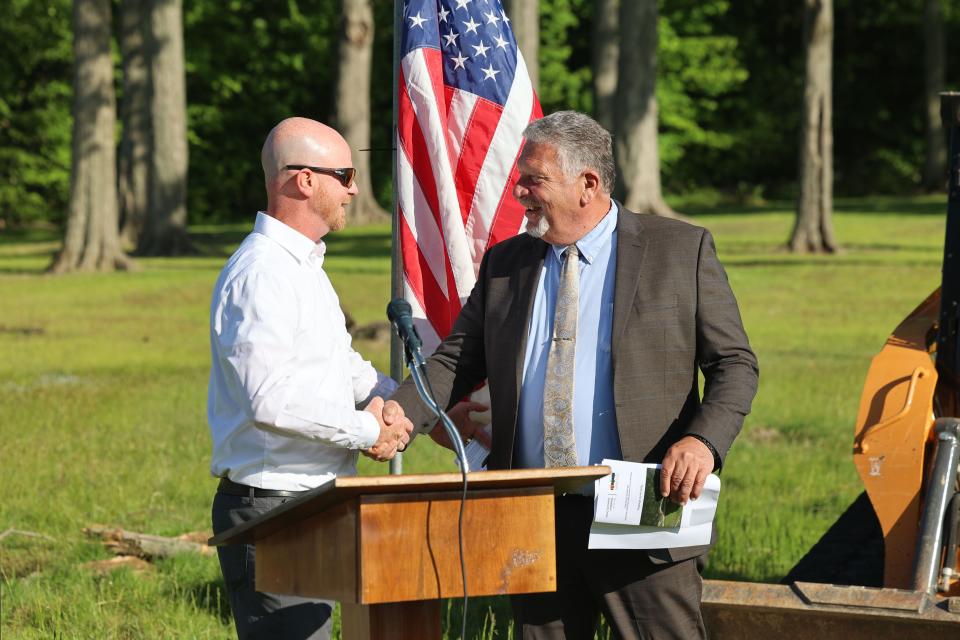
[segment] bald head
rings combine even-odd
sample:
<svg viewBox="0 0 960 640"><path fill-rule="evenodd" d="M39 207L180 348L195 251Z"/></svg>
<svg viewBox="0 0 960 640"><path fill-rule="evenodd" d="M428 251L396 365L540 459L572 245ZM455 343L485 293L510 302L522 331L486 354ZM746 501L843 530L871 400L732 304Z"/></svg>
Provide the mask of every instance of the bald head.
<svg viewBox="0 0 960 640"><path fill-rule="evenodd" d="M337 231L345 225L345 208L357 192L357 184L344 185L339 178L325 171L319 171L306 168L298 170L284 169L289 165L335 169L349 168L353 166L350 147L337 131L319 122L307 118L293 117L282 121L274 127L268 135L262 149L261 156L267 195L267 213L317 242L329 231Z"/></svg>
<svg viewBox="0 0 960 640"><path fill-rule="evenodd" d="M274 127L268 135L262 149L261 158L268 193L286 165L297 164L320 166L331 166L330 161L331 157L340 156L345 150L349 158L349 147L341 135L332 128L314 120L300 117L292 117L282 121ZM334 166L350 166L342 164Z"/></svg>

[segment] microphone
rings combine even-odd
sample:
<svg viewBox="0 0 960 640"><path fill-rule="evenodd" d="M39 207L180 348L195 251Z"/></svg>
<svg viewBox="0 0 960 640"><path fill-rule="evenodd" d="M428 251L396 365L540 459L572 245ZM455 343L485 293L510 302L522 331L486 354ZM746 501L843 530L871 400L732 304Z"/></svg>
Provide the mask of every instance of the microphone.
<svg viewBox="0 0 960 640"><path fill-rule="evenodd" d="M413 323L412 308L410 304L405 300L401 298L396 298L389 303L386 310L387 316L396 329L397 333L407 350L408 354L419 354L422 347L422 341Z"/></svg>

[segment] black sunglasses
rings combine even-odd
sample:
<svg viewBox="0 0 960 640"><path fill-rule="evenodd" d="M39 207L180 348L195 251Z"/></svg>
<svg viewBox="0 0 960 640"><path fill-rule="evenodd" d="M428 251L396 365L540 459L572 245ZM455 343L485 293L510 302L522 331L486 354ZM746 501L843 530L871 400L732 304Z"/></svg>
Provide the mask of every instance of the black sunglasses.
<svg viewBox="0 0 960 640"><path fill-rule="evenodd" d="M347 168L327 168L304 165L296 165L292 164L284 166L286 170L301 170L306 169L313 172L333 176L346 188L351 188L356 174L356 168L351 167Z"/></svg>

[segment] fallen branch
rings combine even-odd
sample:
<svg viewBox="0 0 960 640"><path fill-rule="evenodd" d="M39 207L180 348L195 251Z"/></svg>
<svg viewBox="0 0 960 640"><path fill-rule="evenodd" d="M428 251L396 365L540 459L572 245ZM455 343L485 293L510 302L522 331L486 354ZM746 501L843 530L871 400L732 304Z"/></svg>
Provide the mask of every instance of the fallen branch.
<svg viewBox="0 0 960 640"><path fill-rule="evenodd" d="M34 537L44 539L53 542L57 541L54 538L44 534L36 532L16 529L12 528L8 528L0 534L0 541L12 535L20 535L28 537Z"/></svg>
<svg viewBox="0 0 960 640"><path fill-rule="evenodd" d="M83 563L82 567L102 575L121 568L128 568L137 573L142 573L156 569L152 565L139 557L129 556L117 556L106 560L94 561Z"/></svg>
<svg viewBox="0 0 960 640"><path fill-rule="evenodd" d="M190 533L175 537L166 537L129 531L122 529L93 525L84 529L84 533L91 537L100 538L108 550L118 556L134 556L146 559L164 558L183 553L196 553L207 555L214 553L215 549L197 540L206 540L210 534L200 533Z"/></svg>

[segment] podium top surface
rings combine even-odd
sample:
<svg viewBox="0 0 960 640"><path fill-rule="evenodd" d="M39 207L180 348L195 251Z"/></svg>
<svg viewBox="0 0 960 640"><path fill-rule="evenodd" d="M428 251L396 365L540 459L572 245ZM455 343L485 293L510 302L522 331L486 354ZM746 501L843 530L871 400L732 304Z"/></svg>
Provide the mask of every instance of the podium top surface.
<svg viewBox="0 0 960 640"><path fill-rule="evenodd" d="M283 528L289 524L323 511L333 505L365 495L435 492L459 492L462 488L462 473L449 473L339 477L284 503L259 517L242 523L209 539L210 546L253 542ZM553 486L557 493L576 490L586 483L609 474L610 466L598 466L546 469L533 469L468 472L468 499L471 490L512 489Z"/></svg>

